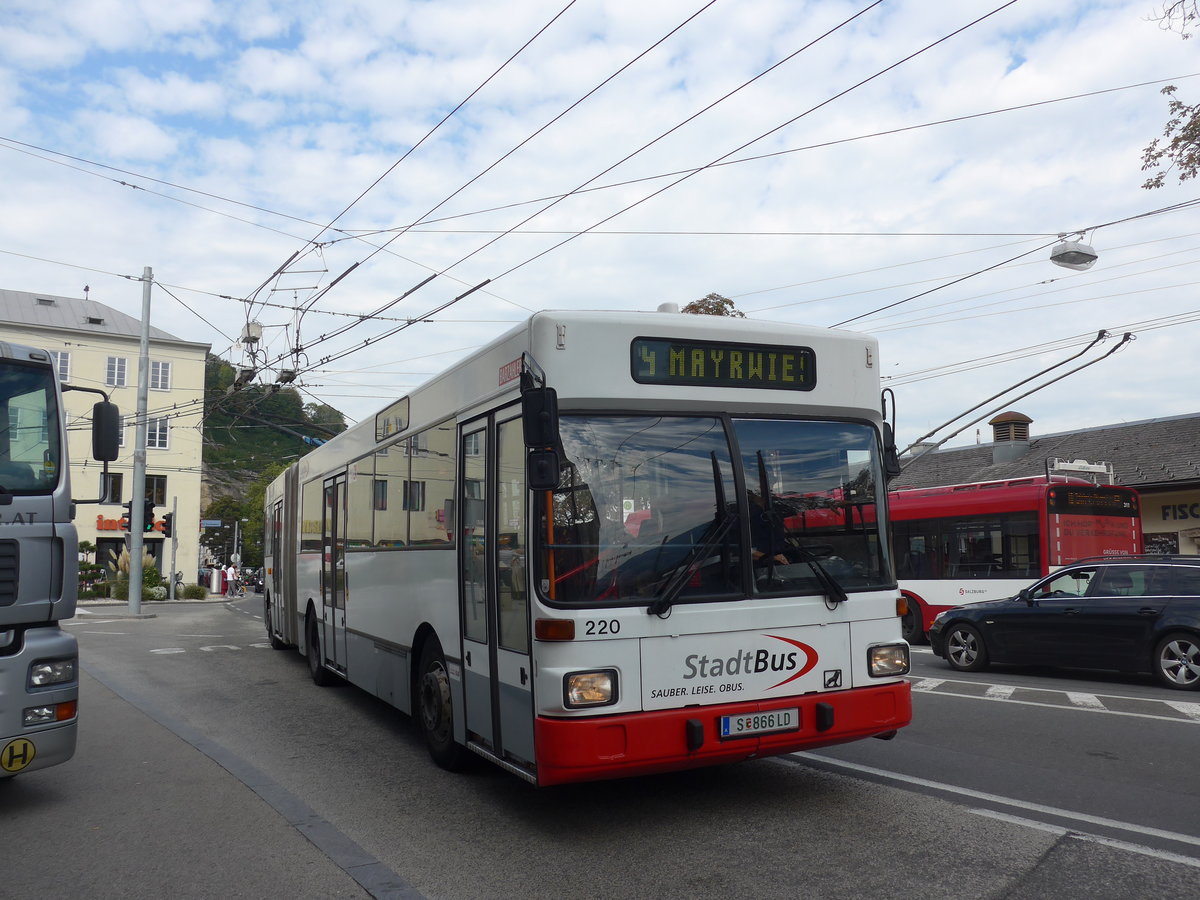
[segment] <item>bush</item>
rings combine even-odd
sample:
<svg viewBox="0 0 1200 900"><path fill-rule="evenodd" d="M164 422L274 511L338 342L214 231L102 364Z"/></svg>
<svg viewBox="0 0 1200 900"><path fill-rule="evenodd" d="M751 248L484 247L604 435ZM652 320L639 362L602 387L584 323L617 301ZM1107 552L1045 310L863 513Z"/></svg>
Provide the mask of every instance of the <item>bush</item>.
<svg viewBox="0 0 1200 900"><path fill-rule="evenodd" d="M168 595L168 589L164 586L158 585L143 588L143 598L154 601L163 601L167 599Z"/></svg>
<svg viewBox="0 0 1200 900"><path fill-rule="evenodd" d="M207 591L202 585L196 584L186 584L181 589L177 588L176 597L190 600L197 599L204 599L207 595Z"/></svg>

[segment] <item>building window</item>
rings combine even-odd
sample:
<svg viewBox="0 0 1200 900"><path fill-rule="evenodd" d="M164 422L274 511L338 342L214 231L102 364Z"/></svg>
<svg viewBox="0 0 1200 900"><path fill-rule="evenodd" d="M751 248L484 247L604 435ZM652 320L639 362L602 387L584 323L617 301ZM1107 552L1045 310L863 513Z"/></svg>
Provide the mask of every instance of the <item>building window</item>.
<svg viewBox="0 0 1200 900"><path fill-rule="evenodd" d="M463 439L463 446L465 455L470 456L477 456L481 455L481 433L475 433L473 434L465 435Z"/></svg>
<svg viewBox="0 0 1200 900"><path fill-rule="evenodd" d="M126 443L125 439L126 423L126 418L123 414L118 417L118 447L123 448Z"/></svg>
<svg viewBox="0 0 1200 900"><path fill-rule="evenodd" d="M149 388L155 390L170 390L171 372L171 362L155 361L151 360L150 365Z"/></svg>
<svg viewBox="0 0 1200 900"><path fill-rule="evenodd" d="M376 510L387 510L387 481L382 479L375 479L373 483L374 487L374 499L373 508Z"/></svg>
<svg viewBox="0 0 1200 900"><path fill-rule="evenodd" d="M152 501L155 506L167 506L167 476L163 475L146 475L146 498Z"/></svg>
<svg viewBox="0 0 1200 900"><path fill-rule="evenodd" d="M57 375L60 382L68 382L70 375L70 353L66 351L49 351L54 364Z"/></svg>
<svg viewBox="0 0 1200 900"><path fill-rule="evenodd" d="M168 449L168 417L150 417L147 421L147 433L146 448L151 449Z"/></svg>
<svg viewBox="0 0 1200 900"><path fill-rule="evenodd" d="M421 511L425 509L425 481L406 481L404 482L403 507L405 510L416 511Z"/></svg>
<svg viewBox="0 0 1200 900"><path fill-rule="evenodd" d="M126 386L126 359L118 357L108 357L107 361L106 380L106 386L122 387Z"/></svg>
<svg viewBox="0 0 1200 900"><path fill-rule="evenodd" d="M108 483L107 502L115 504L123 502L123 473L117 472L108 472Z"/></svg>

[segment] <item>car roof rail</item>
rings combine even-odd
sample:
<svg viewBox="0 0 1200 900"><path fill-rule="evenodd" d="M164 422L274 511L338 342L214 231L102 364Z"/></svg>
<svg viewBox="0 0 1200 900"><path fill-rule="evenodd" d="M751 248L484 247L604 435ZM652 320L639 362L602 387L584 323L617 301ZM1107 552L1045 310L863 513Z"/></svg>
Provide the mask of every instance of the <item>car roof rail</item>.
<svg viewBox="0 0 1200 900"><path fill-rule="evenodd" d="M1093 556L1080 558L1067 565L1074 565L1098 562L1112 563L1125 562L1171 562L1188 563L1200 565L1200 556L1192 556L1180 554L1166 554L1143 553L1139 554L1122 554Z"/></svg>

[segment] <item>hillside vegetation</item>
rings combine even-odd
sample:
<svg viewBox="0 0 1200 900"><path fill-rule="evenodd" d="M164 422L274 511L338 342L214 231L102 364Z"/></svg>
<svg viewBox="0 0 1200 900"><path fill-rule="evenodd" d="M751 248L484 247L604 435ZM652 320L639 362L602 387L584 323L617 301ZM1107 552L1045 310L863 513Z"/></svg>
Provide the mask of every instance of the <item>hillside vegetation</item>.
<svg viewBox="0 0 1200 900"><path fill-rule="evenodd" d="M282 470L319 444L347 428L343 414L326 404L306 403L294 387L252 384L230 392L237 374L232 365L210 354L206 362L203 455L204 482L202 501L203 517L231 523L241 519L243 565L261 565L262 501L264 487ZM206 530L201 540L223 562L231 543L232 528L228 525L220 529Z"/></svg>

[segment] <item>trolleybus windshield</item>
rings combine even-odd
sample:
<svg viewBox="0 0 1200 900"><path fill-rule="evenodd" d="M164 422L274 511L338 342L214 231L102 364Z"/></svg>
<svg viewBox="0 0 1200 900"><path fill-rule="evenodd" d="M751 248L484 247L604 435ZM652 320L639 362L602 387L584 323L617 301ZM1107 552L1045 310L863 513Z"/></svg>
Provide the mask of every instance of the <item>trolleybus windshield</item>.
<svg viewBox="0 0 1200 900"><path fill-rule="evenodd" d="M868 424L775 419L752 420L697 416L635 415L562 415L560 429L564 455L560 486L534 500L540 539L535 584L548 602L575 605L648 605L668 591L672 602L731 599L754 594L835 594L886 587L891 580L874 508L881 478L876 432Z"/></svg>

